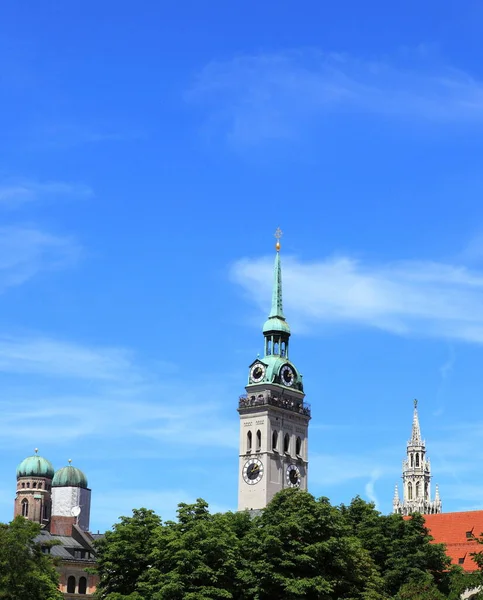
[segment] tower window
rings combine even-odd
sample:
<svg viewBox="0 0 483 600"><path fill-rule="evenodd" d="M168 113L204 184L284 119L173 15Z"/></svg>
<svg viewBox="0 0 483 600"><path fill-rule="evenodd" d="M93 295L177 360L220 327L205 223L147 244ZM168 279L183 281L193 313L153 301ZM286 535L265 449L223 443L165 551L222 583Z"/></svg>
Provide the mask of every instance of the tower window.
<svg viewBox="0 0 483 600"><path fill-rule="evenodd" d="M287 432L284 437L284 452L287 453L289 452L290 438L289 434Z"/></svg>
<svg viewBox="0 0 483 600"><path fill-rule="evenodd" d="M22 501L21 505L22 507L22 516L24 517L28 517L28 513L29 505L28 501L25 497Z"/></svg>
<svg viewBox="0 0 483 600"><path fill-rule="evenodd" d="M299 435L296 440L296 454L298 457L301 453L302 440L301 439Z"/></svg>
<svg viewBox="0 0 483 600"><path fill-rule="evenodd" d="M37 483L35 481L33 484L33 488L36 488L37 487Z"/></svg>
<svg viewBox="0 0 483 600"><path fill-rule="evenodd" d="M251 452L252 448L252 432L250 431L248 431L247 436L247 452Z"/></svg>
<svg viewBox="0 0 483 600"><path fill-rule="evenodd" d="M419 459L419 454L416 454L415 460L416 464L416 465L414 466L419 467L420 464Z"/></svg>
<svg viewBox="0 0 483 600"><path fill-rule="evenodd" d="M87 586L87 581L86 577L80 577L79 581L78 592L80 594L86 594Z"/></svg>
<svg viewBox="0 0 483 600"><path fill-rule="evenodd" d="M261 449L261 431L259 430L257 430L256 435L256 451L260 451Z"/></svg>
<svg viewBox="0 0 483 600"><path fill-rule="evenodd" d="M42 484L40 481L38 484L38 489L42 489Z"/></svg>
<svg viewBox="0 0 483 600"><path fill-rule="evenodd" d="M276 355L280 354L279 353L279 345L278 341L274 343L273 353Z"/></svg>
<svg viewBox="0 0 483 600"><path fill-rule="evenodd" d="M420 482L417 482L415 488L415 494L416 498L419 498L420 496Z"/></svg>
<svg viewBox="0 0 483 600"><path fill-rule="evenodd" d="M76 581L74 576L69 576L67 582L67 593L75 593Z"/></svg>
<svg viewBox="0 0 483 600"><path fill-rule="evenodd" d="M43 519L46 520L48 519L48 512L47 505L44 505L43 510Z"/></svg>
<svg viewBox="0 0 483 600"><path fill-rule="evenodd" d="M410 466L413 467L414 465L413 454L411 454L410 457Z"/></svg>
<svg viewBox="0 0 483 600"><path fill-rule="evenodd" d="M412 484L410 481L408 484L408 499L411 500L413 499L413 493Z"/></svg>
<svg viewBox="0 0 483 600"><path fill-rule="evenodd" d="M271 355L272 353L272 344L271 340L267 340L267 348L266 353L267 355Z"/></svg>
<svg viewBox="0 0 483 600"><path fill-rule="evenodd" d="M284 357L286 356L286 342L282 342L281 345L281 356Z"/></svg>
<svg viewBox="0 0 483 600"><path fill-rule="evenodd" d="M278 451L278 433L275 429L272 434L272 448L274 451Z"/></svg>
<svg viewBox="0 0 483 600"><path fill-rule="evenodd" d="M25 484L26 483L22 482L22 488L25 488Z"/></svg>

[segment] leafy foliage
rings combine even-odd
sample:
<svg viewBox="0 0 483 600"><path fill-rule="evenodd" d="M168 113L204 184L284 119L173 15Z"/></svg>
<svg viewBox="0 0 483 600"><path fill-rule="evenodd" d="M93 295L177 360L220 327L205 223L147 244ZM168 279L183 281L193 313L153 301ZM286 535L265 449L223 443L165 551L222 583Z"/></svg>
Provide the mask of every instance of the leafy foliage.
<svg viewBox="0 0 483 600"><path fill-rule="evenodd" d="M35 538L40 532L40 526L19 516L14 519L10 524L0 524L0 600L61 600L63 596L58 589L59 579L54 563L50 555L43 554L39 545L35 543Z"/></svg>
<svg viewBox="0 0 483 600"><path fill-rule="evenodd" d="M459 568L451 568L443 546L432 543L420 514L404 520L400 515L382 516L373 506L356 497L349 506L333 507L326 498L316 499L307 492L294 489L278 493L261 515L253 517L246 513L210 514L207 503L199 499L195 504L179 504L177 521L164 523L151 511L145 509L133 510L133 517L124 517L97 545L100 582L96 597L105 600L269 600L274 598L320 600L453 600L468 581Z"/></svg>

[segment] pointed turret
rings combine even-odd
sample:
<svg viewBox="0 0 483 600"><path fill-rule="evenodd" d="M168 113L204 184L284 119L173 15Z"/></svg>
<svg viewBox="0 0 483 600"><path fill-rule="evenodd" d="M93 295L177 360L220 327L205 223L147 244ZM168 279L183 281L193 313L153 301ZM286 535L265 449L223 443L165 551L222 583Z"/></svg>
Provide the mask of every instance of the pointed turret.
<svg viewBox="0 0 483 600"><path fill-rule="evenodd" d="M414 403L414 411L413 416L412 433L411 438L409 443L410 445L419 446L424 445L422 441L419 421L417 407L418 402L415 398Z"/></svg>
<svg viewBox="0 0 483 600"><path fill-rule="evenodd" d="M441 512L441 501L439 497L439 491L437 488L434 502L431 499L431 491L430 487L431 479L431 468L429 459L426 455L426 449L424 440L422 439L417 408L418 401L414 399L414 408L411 437L407 445L407 454L406 458L403 462L403 500L394 497L393 506L394 512L406 515L416 512L424 514L432 514Z"/></svg>

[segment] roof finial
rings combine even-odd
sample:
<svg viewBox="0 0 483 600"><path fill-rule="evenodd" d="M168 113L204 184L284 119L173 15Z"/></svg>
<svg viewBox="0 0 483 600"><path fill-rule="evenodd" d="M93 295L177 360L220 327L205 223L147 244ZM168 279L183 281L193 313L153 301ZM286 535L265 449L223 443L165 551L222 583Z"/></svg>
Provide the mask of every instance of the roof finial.
<svg viewBox="0 0 483 600"><path fill-rule="evenodd" d="M35 448L34 450L36 455L37 453L38 455L38 448Z"/></svg>
<svg viewBox="0 0 483 600"><path fill-rule="evenodd" d="M69 466L72 462L72 459L69 458L68 460Z"/></svg>
<svg viewBox="0 0 483 600"><path fill-rule="evenodd" d="M417 409L418 401L417 399L414 399L414 408Z"/></svg>
<svg viewBox="0 0 483 600"><path fill-rule="evenodd" d="M421 434L417 409L418 401L417 399L414 399L414 408L413 421L411 438L409 443L412 445L424 445L424 442L422 442Z"/></svg>
<svg viewBox="0 0 483 600"><path fill-rule="evenodd" d="M280 239L281 238L283 234L282 230L278 227L274 235L274 236L277 240L276 245L276 251L279 252L281 248Z"/></svg>

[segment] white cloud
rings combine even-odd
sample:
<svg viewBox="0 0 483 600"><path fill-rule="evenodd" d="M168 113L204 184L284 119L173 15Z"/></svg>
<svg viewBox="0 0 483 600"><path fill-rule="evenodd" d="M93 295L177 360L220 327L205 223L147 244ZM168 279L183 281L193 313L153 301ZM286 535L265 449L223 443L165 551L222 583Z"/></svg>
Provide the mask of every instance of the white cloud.
<svg viewBox="0 0 483 600"><path fill-rule="evenodd" d="M81 251L80 245L72 238L48 233L32 226L5 226L0 228L0 293L9 287L19 285L34 277L39 271L68 267L75 263L79 258Z"/></svg>
<svg viewBox="0 0 483 600"><path fill-rule="evenodd" d="M0 372L24 374L34 374L72 378L80 378L93 380L116 381L122 380L126 383L139 380L140 376L135 373L135 369L131 355L126 350L114 348L88 347L44 337L28 338L22 338L10 336L0 336Z"/></svg>
<svg viewBox="0 0 483 600"><path fill-rule="evenodd" d="M382 61L365 61L346 55L307 49L283 53L239 56L230 61L209 63L200 73L188 97L192 101L205 103L209 106L211 126L219 127L233 140L244 143L255 143L261 140L297 138L304 123L313 126L315 118L336 110L355 110L360 113L416 118L436 122L471 122L483 123L483 83L456 69L432 65L418 52L418 63L411 68L404 64L398 66Z"/></svg>
<svg viewBox="0 0 483 600"><path fill-rule="evenodd" d="M421 335L483 343L483 272L456 265L435 262L403 261L375 264L367 263L344 256L338 256L311 263L288 257L284 259L284 299L289 313L299 329L316 334L319 326L348 324L377 328L401 335ZM235 281L242 285L261 306L265 307L270 296L272 259L244 259L233 265L232 273Z"/></svg>
<svg viewBox="0 0 483 600"><path fill-rule="evenodd" d="M13 208L23 204L39 200L43 200L51 198L68 197L86 197L94 195L90 187L84 185L69 183L59 181L41 182L24 180L12 181L0 183L0 206L8 208Z"/></svg>

